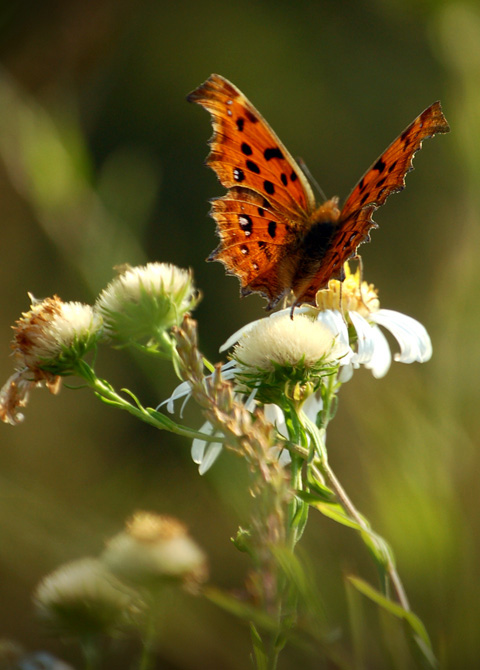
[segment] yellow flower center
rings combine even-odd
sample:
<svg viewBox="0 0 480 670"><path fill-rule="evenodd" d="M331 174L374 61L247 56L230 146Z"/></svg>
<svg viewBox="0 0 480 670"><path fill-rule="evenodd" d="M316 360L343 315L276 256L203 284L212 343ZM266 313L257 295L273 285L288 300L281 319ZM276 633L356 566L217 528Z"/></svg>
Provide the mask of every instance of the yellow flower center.
<svg viewBox="0 0 480 670"><path fill-rule="evenodd" d="M344 266L345 272L345 278L343 282L336 280L330 280L327 289L320 290L316 296L317 307L321 310L338 310L345 314L351 311L356 311L366 318L371 313L379 310L380 304L378 297L378 291L373 285L361 280L359 268L354 274L351 271L347 261Z"/></svg>

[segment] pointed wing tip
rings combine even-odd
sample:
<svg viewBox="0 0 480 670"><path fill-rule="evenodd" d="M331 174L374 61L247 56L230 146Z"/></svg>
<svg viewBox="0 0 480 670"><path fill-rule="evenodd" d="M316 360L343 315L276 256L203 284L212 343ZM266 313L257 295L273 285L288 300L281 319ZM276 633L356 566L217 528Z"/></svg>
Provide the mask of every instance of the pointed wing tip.
<svg viewBox="0 0 480 670"><path fill-rule="evenodd" d="M200 104L204 101L212 98L216 92L223 90L230 95L236 95L238 92L235 86L225 78L219 74L212 73L202 84L192 91L186 96L187 101Z"/></svg>
<svg viewBox="0 0 480 670"><path fill-rule="evenodd" d="M450 132L450 127L446 118L443 113L441 102L437 100L424 111L421 116L429 116L435 120L434 134L441 133L446 133Z"/></svg>

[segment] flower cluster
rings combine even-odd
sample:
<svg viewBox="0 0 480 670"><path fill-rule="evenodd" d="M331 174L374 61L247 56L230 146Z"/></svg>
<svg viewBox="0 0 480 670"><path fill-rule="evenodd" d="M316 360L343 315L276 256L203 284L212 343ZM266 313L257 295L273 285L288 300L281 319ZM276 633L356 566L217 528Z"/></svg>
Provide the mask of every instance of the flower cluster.
<svg viewBox="0 0 480 670"><path fill-rule="evenodd" d="M285 400L300 402L303 411L314 424L323 408L322 386L329 376L336 375L337 384L346 382L361 365L370 370L376 378L384 376L391 365L392 357L388 341L379 326L390 332L398 342L401 351L394 355L394 361L407 363L428 361L432 353L431 341L425 328L417 321L401 313L380 308L377 288L361 280L360 271L353 273L345 263L345 281L331 280L327 289L317 292L317 306L302 306L295 310L292 319L290 307L248 324L232 335L220 349L224 351L234 346L230 361L221 368L224 377L233 381L238 395L252 412L259 402L281 435L286 436L286 421L283 408ZM207 472L221 451L221 444L196 438L192 446L192 458L198 465L201 473ZM181 398L188 399L190 392L189 383L182 383L165 403L170 412L174 412L174 401ZM206 422L200 430L210 437L214 432L211 423Z"/></svg>
<svg viewBox="0 0 480 670"><path fill-rule="evenodd" d="M139 511L127 520L125 529L109 540L105 549L98 558L88 557L64 564L41 580L34 593L34 601L37 616L50 631L65 636L91 639L100 634L111 635L142 627L142 623L149 615L148 610L161 595L162 587L175 582L195 593L208 576L206 555L189 534L185 525L176 518L147 511Z"/></svg>
<svg viewBox="0 0 480 670"><path fill-rule="evenodd" d="M77 302L64 302L57 296L38 301L30 295L31 307L15 324L12 346L15 371L0 391L0 420L15 425L24 419L20 409L27 404L31 390L36 387L45 386L54 394L59 393L62 377L81 373L81 362L85 355L101 341L109 340L117 343L130 343L147 338L158 337L159 344L166 331L181 322L184 314L195 306L200 297L193 285L191 272L164 263L150 263L145 266L129 268L117 276L101 294L94 307Z"/></svg>

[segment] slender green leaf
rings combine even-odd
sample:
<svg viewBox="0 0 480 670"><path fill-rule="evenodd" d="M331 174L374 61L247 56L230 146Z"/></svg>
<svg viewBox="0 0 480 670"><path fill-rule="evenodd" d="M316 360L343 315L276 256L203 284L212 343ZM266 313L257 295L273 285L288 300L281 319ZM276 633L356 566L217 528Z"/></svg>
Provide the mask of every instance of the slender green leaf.
<svg viewBox="0 0 480 670"><path fill-rule="evenodd" d="M299 491L297 495L303 499L311 506L315 508L329 518L343 525L354 529L364 533L362 526L345 514L342 506L337 503L329 503L319 500L313 495Z"/></svg>
<svg viewBox="0 0 480 670"><path fill-rule="evenodd" d="M256 662L256 666L257 670L267 670L268 666L268 661L267 656L263 642L258 632L253 623L249 625L250 627L253 648Z"/></svg>
<svg viewBox="0 0 480 670"><path fill-rule="evenodd" d="M400 605L390 600L369 584L363 580L353 576L349 576L348 581L364 595L395 617L405 620L419 639L418 644L422 643L421 647L424 653L428 652L429 657L434 660L431 643L427 632L424 625L417 615L410 611L406 610Z"/></svg>
<svg viewBox="0 0 480 670"><path fill-rule="evenodd" d="M268 615L264 612L218 589L210 587L203 591L204 595L212 602L226 611L240 618L250 622L251 624L274 633L278 631L278 624L276 620Z"/></svg>

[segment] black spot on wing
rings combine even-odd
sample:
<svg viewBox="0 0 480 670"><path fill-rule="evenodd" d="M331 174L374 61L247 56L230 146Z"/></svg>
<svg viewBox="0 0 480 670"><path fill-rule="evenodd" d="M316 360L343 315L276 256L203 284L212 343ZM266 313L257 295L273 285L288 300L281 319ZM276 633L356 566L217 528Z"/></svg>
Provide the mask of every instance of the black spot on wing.
<svg viewBox="0 0 480 670"><path fill-rule="evenodd" d="M286 187L288 183L286 174L284 173L282 173L281 176L281 180L283 185Z"/></svg>
<svg viewBox="0 0 480 670"><path fill-rule="evenodd" d="M244 142L241 145L241 150L243 154L249 156L253 154L252 149L250 145L248 143Z"/></svg>
<svg viewBox="0 0 480 670"><path fill-rule="evenodd" d="M243 117L239 117L236 121L236 124L239 131L242 132L244 128L244 124L245 120Z"/></svg>
<svg viewBox="0 0 480 670"><path fill-rule="evenodd" d="M268 148L264 150L264 156L267 161L268 161L274 158L283 159L284 157L282 152L278 147L274 147L272 148Z"/></svg>
<svg viewBox="0 0 480 670"><path fill-rule="evenodd" d="M264 186L264 188L267 194L272 195L275 193L275 189L274 185L271 181L267 180L264 180L263 184Z"/></svg>
<svg viewBox="0 0 480 670"><path fill-rule="evenodd" d="M252 172L256 174L260 174L260 169L258 165L253 161L251 160L247 160L246 163L246 167Z"/></svg>
<svg viewBox="0 0 480 670"><path fill-rule="evenodd" d="M274 238L276 234L276 230L277 224L275 221L269 221L268 226L268 232L271 238Z"/></svg>
<svg viewBox="0 0 480 670"><path fill-rule="evenodd" d="M385 169L386 165L386 163L381 159L383 158L379 158L375 165L374 164L373 169L377 170L380 174Z"/></svg>

